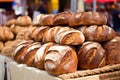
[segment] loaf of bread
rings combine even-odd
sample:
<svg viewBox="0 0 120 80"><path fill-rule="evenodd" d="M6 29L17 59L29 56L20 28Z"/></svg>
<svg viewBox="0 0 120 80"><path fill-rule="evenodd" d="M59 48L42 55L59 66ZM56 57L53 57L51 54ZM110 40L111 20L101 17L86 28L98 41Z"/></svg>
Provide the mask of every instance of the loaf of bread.
<svg viewBox="0 0 120 80"><path fill-rule="evenodd" d="M41 46L41 43L39 42L35 42L31 44L30 44L24 55L22 57L26 65L27 64L29 66L35 66L34 61L36 53Z"/></svg>
<svg viewBox="0 0 120 80"><path fill-rule="evenodd" d="M53 22L54 14L41 14L37 16L33 19L33 25L36 26L40 25L41 26L52 26L53 24Z"/></svg>
<svg viewBox="0 0 120 80"><path fill-rule="evenodd" d="M10 26L10 30L16 35L20 32L25 29L28 29L30 27L24 27L17 25L14 24Z"/></svg>
<svg viewBox="0 0 120 80"><path fill-rule="evenodd" d="M53 25L58 26L64 25L63 26L67 25L68 27L69 23L69 19L71 18L72 13L70 11L66 11L64 12L63 12L56 14L54 18L53 19Z"/></svg>
<svg viewBox="0 0 120 80"><path fill-rule="evenodd" d="M35 66L40 69L44 70L44 59L46 55L47 50L52 46L56 44L49 42L51 43L46 43L41 46L36 53L35 58Z"/></svg>
<svg viewBox="0 0 120 80"><path fill-rule="evenodd" d="M43 41L44 43L49 42L55 42L61 44L76 45L82 44L83 43L85 39L83 33L81 31L73 29L74 28L64 27L59 26L51 28L47 31L46 32L43 38Z"/></svg>
<svg viewBox="0 0 120 80"><path fill-rule="evenodd" d="M79 70L80 68L83 69L91 69L105 66L105 57L106 59L105 51L99 43L95 42L92 42L88 41L90 42L85 42L81 47L78 52L78 64Z"/></svg>
<svg viewBox="0 0 120 80"><path fill-rule="evenodd" d="M106 64L111 65L116 64L120 64L120 37L115 37L115 38L109 41L104 44L104 47L106 51Z"/></svg>
<svg viewBox="0 0 120 80"><path fill-rule="evenodd" d="M58 31L59 30L63 27L60 26L56 26L58 27L53 27L51 28L47 31L45 33L43 37L43 40L41 40L45 43L50 42L55 42L54 36L55 36ZM69 29L68 27L67 29Z"/></svg>
<svg viewBox="0 0 120 80"><path fill-rule="evenodd" d="M10 27L11 25L16 24L16 19L11 19L8 21L6 21L8 22L4 25Z"/></svg>
<svg viewBox="0 0 120 80"><path fill-rule="evenodd" d="M25 40L31 40L30 36L31 36L32 31L34 28L35 27L31 27L27 28L22 29L24 30L19 31L17 35L16 34L16 39Z"/></svg>
<svg viewBox="0 0 120 80"><path fill-rule="evenodd" d="M34 40L35 41L42 41L43 37L45 33L45 32L49 30L49 27L47 26L42 26L40 27L34 27L31 31L30 38Z"/></svg>
<svg viewBox="0 0 120 80"><path fill-rule="evenodd" d="M14 39L14 35L8 27L4 26L2 27L0 27L0 41L4 41L2 42Z"/></svg>
<svg viewBox="0 0 120 80"><path fill-rule="evenodd" d="M19 43L23 41L24 40L11 40L13 41L9 41L5 42L4 46L2 50L2 54L8 57L9 57L13 58L13 54L15 49ZM2 49L2 44L1 47Z"/></svg>
<svg viewBox="0 0 120 80"><path fill-rule="evenodd" d="M85 40L85 38L82 32L78 30L73 29L69 29L71 30L63 31L59 32L59 30L55 36L55 42L61 44L75 45L77 45L82 44Z"/></svg>
<svg viewBox="0 0 120 80"><path fill-rule="evenodd" d="M28 16L19 16L16 21L16 24L20 26L27 26L32 25L32 21L30 17Z"/></svg>
<svg viewBox="0 0 120 80"><path fill-rule="evenodd" d="M29 47L29 45L33 43L33 41L29 40L25 41L23 41L18 44L15 49L13 54L14 58L15 61L19 63L25 63L24 60L23 56L24 56L26 52Z"/></svg>
<svg viewBox="0 0 120 80"><path fill-rule="evenodd" d="M105 15L99 12L79 12L72 14L71 18L69 20L69 26L72 26L70 27L75 26L88 25L105 25L107 23L107 19Z"/></svg>
<svg viewBox="0 0 120 80"><path fill-rule="evenodd" d="M95 41L99 42L106 41L113 39L116 35L115 31L110 27L106 25L99 26L95 25L90 25L92 26L84 26L79 28L80 31L83 32L84 35L86 40Z"/></svg>
<svg viewBox="0 0 120 80"><path fill-rule="evenodd" d="M72 72L75 72L77 69L78 60L77 55L75 50L69 46L64 46L66 45L62 46L64 45L53 45L55 46L51 46L46 53L44 67L45 65L45 70L49 73L54 75L58 75Z"/></svg>

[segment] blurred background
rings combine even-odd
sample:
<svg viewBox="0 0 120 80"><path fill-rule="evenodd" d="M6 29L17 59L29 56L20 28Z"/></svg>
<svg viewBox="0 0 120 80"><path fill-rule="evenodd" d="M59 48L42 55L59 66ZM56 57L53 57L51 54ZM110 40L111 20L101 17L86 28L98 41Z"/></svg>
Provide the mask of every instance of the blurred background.
<svg viewBox="0 0 120 80"><path fill-rule="evenodd" d="M4 24L7 21L13 18L15 18L19 16L20 15L27 15L31 17L32 19L36 16L42 13L47 14L57 14L57 13L65 11L70 10L73 12L79 11L83 12L81 11L97 11L105 13L108 12L106 13L112 14L113 9L115 8L115 4L118 3L120 3L120 0L0 0L0 24ZM111 26L113 25L111 24L110 24ZM108 14L107 16L109 16Z"/></svg>

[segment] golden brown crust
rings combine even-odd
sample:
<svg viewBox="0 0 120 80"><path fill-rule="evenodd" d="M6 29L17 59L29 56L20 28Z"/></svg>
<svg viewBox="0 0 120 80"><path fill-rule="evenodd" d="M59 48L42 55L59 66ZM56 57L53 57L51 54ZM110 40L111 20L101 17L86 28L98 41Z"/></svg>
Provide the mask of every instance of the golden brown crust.
<svg viewBox="0 0 120 80"><path fill-rule="evenodd" d="M19 16L17 19L16 24L22 26L28 26L32 24L32 21L30 17L28 16Z"/></svg>
<svg viewBox="0 0 120 80"><path fill-rule="evenodd" d="M50 47L47 52L45 58L45 69L48 73L56 75L65 74L66 73L75 72L77 69L77 65L78 61L77 56L75 50L70 47L66 46L59 45L55 45L51 47Z"/></svg>
<svg viewBox="0 0 120 80"><path fill-rule="evenodd" d="M35 56L35 66L38 68L43 70L44 68L44 59L46 55L47 50L52 46L56 44L49 42L51 43L46 43L41 46L38 50Z"/></svg>
<svg viewBox="0 0 120 80"><path fill-rule="evenodd" d="M40 21L40 25L43 26L53 26L53 19L55 15L53 14L45 14L41 16Z"/></svg>
<svg viewBox="0 0 120 80"><path fill-rule="evenodd" d="M54 36L55 36L58 31L63 27L60 26L55 26L57 27L53 27L46 31L43 37L43 40L42 40L44 43L49 42L55 42Z"/></svg>
<svg viewBox="0 0 120 80"><path fill-rule="evenodd" d="M72 14L70 11L65 11L67 12L63 12L56 14L54 18L53 19L53 25L57 26L64 25L69 25L69 20Z"/></svg>
<svg viewBox="0 0 120 80"><path fill-rule="evenodd" d="M80 32L81 30L85 36L86 40L88 40L100 42L107 41L112 39L116 36L116 32L110 27L106 25L99 26L95 25L91 25L93 26L84 26L79 28Z"/></svg>
<svg viewBox="0 0 120 80"><path fill-rule="evenodd" d="M33 43L33 41L29 40L31 41L24 41L18 44L14 51L14 60L19 63L24 63L24 59L23 56L24 56L26 52L29 47L29 45Z"/></svg>
<svg viewBox="0 0 120 80"><path fill-rule="evenodd" d="M88 25L105 25L107 23L107 19L105 15L99 12L77 12L79 13L74 13L71 17L69 21L69 26L75 26Z"/></svg>
<svg viewBox="0 0 120 80"><path fill-rule="evenodd" d="M16 39L25 40L31 40L30 36L32 32L32 30L35 28L33 27L28 27L30 28L26 28L22 30L19 32L18 33L16 36Z"/></svg>
<svg viewBox="0 0 120 80"><path fill-rule="evenodd" d="M13 33L11 31L8 27L4 26L2 27L0 27L0 41L4 41L3 42L5 41L12 40L14 37Z"/></svg>
<svg viewBox="0 0 120 80"><path fill-rule="evenodd" d="M32 39L36 41L42 41L42 39L46 31L48 31L49 27L47 26L43 26L39 27L35 27L33 30L30 31L32 31L30 37Z"/></svg>
<svg viewBox="0 0 120 80"><path fill-rule="evenodd" d="M14 24L16 24L16 19L11 19L8 21L7 22L5 25L9 27Z"/></svg>
<svg viewBox="0 0 120 80"><path fill-rule="evenodd" d="M35 56L38 49L35 49L26 54L25 58L24 59L25 65L26 63L29 67L30 66L34 67L35 66L34 61Z"/></svg>
<svg viewBox="0 0 120 80"><path fill-rule="evenodd" d="M55 39L56 43L62 44L73 45L78 45L83 43L85 39L85 38L82 32L78 30L72 29L73 28L66 30L64 30L59 33L59 30L58 32L55 36Z"/></svg>
<svg viewBox="0 0 120 80"><path fill-rule="evenodd" d="M36 53L41 46L41 43L37 42L33 42L35 43L30 44L29 47L26 52L24 56L23 54L24 59L24 63L28 65L29 66L35 66L34 61L34 60Z"/></svg>
<svg viewBox="0 0 120 80"><path fill-rule="evenodd" d="M120 62L120 37L115 37L115 38L105 43L107 44L104 44L104 47L106 51L106 64L110 65L119 64Z"/></svg>
<svg viewBox="0 0 120 80"><path fill-rule="evenodd" d="M29 27L24 27L13 24L13 25L10 26L10 30L16 35L21 31L24 29L28 28Z"/></svg>
<svg viewBox="0 0 120 80"><path fill-rule="evenodd" d="M91 69L105 66L105 59L106 55L105 57L105 51L99 43L95 42L85 42L79 50L78 53L78 61L79 59L78 63L78 67L84 69Z"/></svg>
<svg viewBox="0 0 120 80"><path fill-rule="evenodd" d="M7 56L13 58L13 54L16 47L21 41L22 43L22 40L12 40L14 41L9 41L5 42L4 47L2 50L2 54Z"/></svg>

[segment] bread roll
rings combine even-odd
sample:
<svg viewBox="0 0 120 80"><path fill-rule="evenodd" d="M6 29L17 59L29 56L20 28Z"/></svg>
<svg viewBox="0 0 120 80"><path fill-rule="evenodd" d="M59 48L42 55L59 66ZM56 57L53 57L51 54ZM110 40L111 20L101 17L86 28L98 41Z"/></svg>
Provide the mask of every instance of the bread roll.
<svg viewBox="0 0 120 80"><path fill-rule="evenodd" d="M26 64L29 66L35 66L34 61L34 60L36 53L41 46L41 43L37 42L33 42L35 43L30 44L24 55L21 57L24 58L25 65Z"/></svg>
<svg viewBox="0 0 120 80"><path fill-rule="evenodd" d="M99 43L95 42L85 42L81 47L78 52L78 67L84 69L91 69L105 66L105 59L106 55L105 57L105 51Z"/></svg>
<svg viewBox="0 0 120 80"><path fill-rule="evenodd" d="M55 38L55 42L61 44L75 45L77 45L82 44L85 40L85 38L82 32L78 30L72 29L66 30L62 29L60 32L60 30L56 33ZM62 30L63 30L63 31L62 32Z"/></svg>
<svg viewBox="0 0 120 80"><path fill-rule="evenodd" d="M106 25L101 26L94 25L90 26L84 26L78 29L81 31L82 31L85 36L86 41L87 40L100 42L107 41L113 39L116 35L115 31L110 27Z"/></svg>
<svg viewBox="0 0 120 80"><path fill-rule="evenodd" d="M54 14L41 14L37 16L33 19L33 24L34 26L38 25L43 26L52 26L53 24L53 22Z"/></svg>
<svg viewBox="0 0 120 80"><path fill-rule="evenodd" d="M28 16L19 16L17 19L16 24L22 26L27 26L32 25L32 21L30 17Z"/></svg>
<svg viewBox="0 0 120 80"><path fill-rule="evenodd" d="M51 46L48 50L45 57L45 64L44 62L45 70L49 73L55 75L65 74L66 73L75 72L77 69L78 59L77 58L76 51L70 47L69 46L55 45L53 46Z"/></svg>
<svg viewBox="0 0 120 80"><path fill-rule="evenodd" d="M104 46L104 47L106 51L106 64L111 65L116 64L120 64L120 37L115 37L115 38L107 42L106 43Z"/></svg>
<svg viewBox="0 0 120 80"><path fill-rule="evenodd" d="M44 59L46 55L47 50L52 46L56 44L49 42L51 43L46 43L41 46L36 53L35 58L35 66L40 69L44 69Z"/></svg>
<svg viewBox="0 0 120 80"><path fill-rule="evenodd" d="M17 46L14 51L14 55L13 53L14 57L14 60L19 63L24 63L24 60L23 56L24 56L26 52L29 47L29 45L33 43L33 41L29 40L25 41L23 41L17 45Z"/></svg>
<svg viewBox="0 0 120 80"><path fill-rule="evenodd" d="M67 25L68 27L69 23L69 20L72 14L70 11L65 11L67 12L63 12L56 14L54 18L53 19L53 25L57 26L61 25L59 26L63 25Z"/></svg>
<svg viewBox="0 0 120 80"><path fill-rule="evenodd" d="M32 30L31 31L30 38L36 41L42 41L44 35L47 30L48 32L49 27L47 26L43 26L39 27L36 27Z"/></svg>
<svg viewBox="0 0 120 80"><path fill-rule="evenodd" d="M26 28L22 30L19 32L18 33L16 36L16 39L25 40L31 40L30 35L31 37L32 30L35 28L33 27L28 27L30 28Z"/></svg>
<svg viewBox="0 0 120 80"><path fill-rule="evenodd" d="M107 23L107 19L105 15L99 12L76 12L78 13L74 13L71 17L69 21L69 26L75 26L88 25L105 25Z"/></svg>
<svg viewBox="0 0 120 80"><path fill-rule="evenodd" d="M16 35L21 31L28 28L29 27L24 27L13 24L13 25L10 26L10 30Z"/></svg>
<svg viewBox="0 0 120 80"><path fill-rule="evenodd" d="M2 27L0 27L0 41L5 41L12 40L14 37L13 33L11 31L8 27L4 26Z"/></svg>
<svg viewBox="0 0 120 80"><path fill-rule="evenodd" d="M9 27L14 24L16 24L16 19L11 19L8 21L7 22L5 25Z"/></svg>

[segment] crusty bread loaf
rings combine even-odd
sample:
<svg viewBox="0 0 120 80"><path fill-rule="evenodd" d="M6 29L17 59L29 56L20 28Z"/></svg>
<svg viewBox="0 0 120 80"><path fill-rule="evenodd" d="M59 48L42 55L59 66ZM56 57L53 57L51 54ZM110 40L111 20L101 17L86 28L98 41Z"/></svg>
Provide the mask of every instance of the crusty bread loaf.
<svg viewBox="0 0 120 80"><path fill-rule="evenodd" d="M13 25L10 26L10 30L16 35L21 31L30 27L24 27L13 24Z"/></svg>
<svg viewBox="0 0 120 80"><path fill-rule="evenodd" d="M49 42L55 42L54 36L55 36L58 31L58 30L62 28L61 26L56 26L58 27L53 27L51 28L47 31L45 33L42 40L44 43Z"/></svg>
<svg viewBox="0 0 120 80"><path fill-rule="evenodd" d="M84 26L79 28L80 32L81 30L85 36L86 40L97 41L98 42L107 41L113 39L116 35L115 31L110 27L106 25L99 26L95 25L90 25L92 26Z"/></svg>
<svg viewBox="0 0 120 80"><path fill-rule="evenodd" d="M5 42L4 46L2 50L2 54L8 57L9 57L13 58L13 54L15 49L19 43L23 41L24 40L11 40L13 41L9 41ZM2 47L1 46L1 48L2 48Z"/></svg>
<svg viewBox="0 0 120 80"><path fill-rule="evenodd" d="M64 45L53 45L55 46L51 46L48 50L45 57L45 61L44 66L45 64L45 70L49 73L54 75L58 75L67 73L74 72L77 70L77 66L78 62L77 55L75 50L69 46L64 46L66 45L62 46Z"/></svg>
<svg viewBox="0 0 120 80"><path fill-rule="evenodd" d="M30 27L26 28L22 29L24 30L19 31L17 35L16 34L16 39L25 40L31 40L30 35L31 37L32 30L35 28L33 27Z"/></svg>
<svg viewBox="0 0 120 80"><path fill-rule="evenodd" d="M53 22L54 14L41 14L37 16L33 19L33 25L36 26L40 25L41 26L52 26L53 24Z"/></svg>
<svg viewBox="0 0 120 80"><path fill-rule="evenodd" d="M72 14L70 11L67 11L63 12L56 14L54 18L53 19L53 25L58 26L64 25L63 26L67 25L68 27L69 23L69 20Z"/></svg>
<svg viewBox="0 0 120 80"><path fill-rule="evenodd" d="M55 35L55 42L61 44L74 45L78 45L82 44L85 40L85 38L82 32L78 30L72 29L72 28L68 30L64 30L64 29L58 31Z"/></svg>
<svg viewBox="0 0 120 80"><path fill-rule="evenodd" d="M115 37L115 38L109 41L104 44L104 47L106 51L106 64L111 65L116 64L120 64L120 37Z"/></svg>
<svg viewBox="0 0 120 80"><path fill-rule="evenodd" d="M41 43L39 42L35 42L31 44L30 44L24 55L22 56L24 59L25 64L27 64L29 66L35 66L34 61L34 60L36 53L41 46Z"/></svg>
<svg viewBox="0 0 120 80"><path fill-rule="evenodd" d="M42 26L40 27L33 27L35 28L31 30L30 38L34 40L35 41L42 41L44 35L47 30L48 32L49 27L47 26Z"/></svg>
<svg viewBox="0 0 120 80"><path fill-rule="evenodd" d="M19 16L16 21L16 24L20 26L27 26L32 25L32 21L30 17L28 16Z"/></svg>
<svg viewBox="0 0 120 80"><path fill-rule="evenodd" d="M46 43L41 46L36 53L35 58L35 66L40 69L44 69L44 59L46 55L47 50L52 46L56 44L49 42L51 43Z"/></svg>
<svg viewBox="0 0 120 80"><path fill-rule="evenodd" d="M84 69L91 69L100 67L105 66L105 59L106 55L105 57L105 51L99 43L95 42L92 42L88 41L90 42L85 42L81 47L78 52L78 67Z"/></svg>
<svg viewBox="0 0 120 80"><path fill-rule="evenodd" d="M26 52L29 47L29 45L33 43L33 41L29 40L25 41L23 41L18 44L15 49L14 52L13 57L14 55L14 60L19 63L25 63L24 60L23 56L24 56Z"/></svg>
<svg viewBox="0 0 120 80"><path fill-rule="evenodd" d="M40 25L43 26L53 26L53 22L54 14L45 14L41 16L40 21Z"/></svg>
<svg viewBox="0 0 120 80"><path fill-rule="evenodd" d="M14 38L14 35L8 27L4 26L2 27L0 27L0 41L4 41L2 42L6 41L11 40Z"/></svg>
<svg viewBox="0 0 120 80"><path fill-rule="evenodd" d="M69 26L72 26L70 27L75 26L88 25L105 25L107 23L107 19L105 15L99 12L76 12L78 13L74 13L71 17L69 21Z"/></svg>
<svg viewBox="0 0 120 80"><path fill-rule="evenodd" d="M44 36L42 41L45 43L48 42L55 42L61 44L76 45L82 44L83 43L85 39L83 33L81 31L73 29L74 28L65 27L57 26L52 28L51 28L47 31L46 32Z"/></svg>

